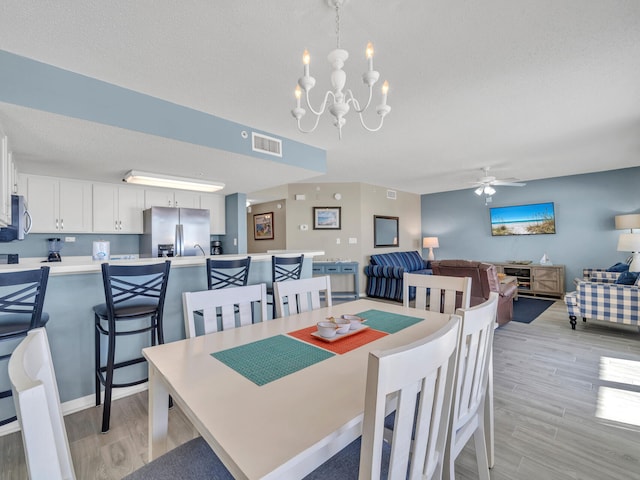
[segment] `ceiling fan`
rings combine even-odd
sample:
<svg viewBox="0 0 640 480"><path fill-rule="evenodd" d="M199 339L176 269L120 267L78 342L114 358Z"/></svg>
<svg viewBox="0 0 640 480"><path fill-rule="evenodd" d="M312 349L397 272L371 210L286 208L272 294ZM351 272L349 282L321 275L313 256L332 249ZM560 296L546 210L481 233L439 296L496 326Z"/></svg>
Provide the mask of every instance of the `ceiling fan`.
<svg viewBox="0 0 640 480"><path fill-rule="evenodd" d="M477 187L474 191L476 195L480 196L484 194L488 197L496 193L494 186L510 186L521 187L526 185L526 183L515 181L518 179L507 179L501 180L489 175L489 171L490 167L486 167L482 169L484 176L472 184Z"/></svg>

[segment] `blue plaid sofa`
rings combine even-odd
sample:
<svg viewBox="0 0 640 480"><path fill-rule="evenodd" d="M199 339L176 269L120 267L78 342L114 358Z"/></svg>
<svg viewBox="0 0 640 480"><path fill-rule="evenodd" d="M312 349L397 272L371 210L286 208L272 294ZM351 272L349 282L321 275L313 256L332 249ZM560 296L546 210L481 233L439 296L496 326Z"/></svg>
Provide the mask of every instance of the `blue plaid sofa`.
<svg viewBox="0 0 640 480"><path fill-rule="evenodd" d="M367 278L367 284L366 293L368 297L372 297L388 299L401 302L403 299L403 273L408 272L415 274L432 274L428 262L423 260L418 251L410 251L408 252L394 252L382 254L373 254L370 258L370 264L364 267L364 272ZM415 287L410 290L410 299L415 298Z"/></svg>
<svg viewBox="0 0 640 480"><path fill-rule="evenodd" d="M620 274L619 272L608 272L603 269L583 269L583 279L576 279L576 291L567 293L564 298L570 320L571 327L575 330L577 317L581 317L586 322L587 318L629 325L640 326L639 304L640 294L640 275L634 285L623 285L614 283Z"/></svg>

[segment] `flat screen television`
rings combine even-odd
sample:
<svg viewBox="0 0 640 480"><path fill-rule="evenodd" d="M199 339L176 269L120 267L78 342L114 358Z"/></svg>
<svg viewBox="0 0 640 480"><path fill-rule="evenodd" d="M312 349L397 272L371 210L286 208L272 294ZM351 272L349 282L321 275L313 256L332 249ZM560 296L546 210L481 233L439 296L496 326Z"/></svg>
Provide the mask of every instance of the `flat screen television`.
<svg viewBox="0 0 640 480"><path fill-rule="evenodd" d="M491 232L493 236L528 235L549 234L556 234L554 204L552 201L546 203L530 204L514 206L496 207L490 208Z"/></svg>

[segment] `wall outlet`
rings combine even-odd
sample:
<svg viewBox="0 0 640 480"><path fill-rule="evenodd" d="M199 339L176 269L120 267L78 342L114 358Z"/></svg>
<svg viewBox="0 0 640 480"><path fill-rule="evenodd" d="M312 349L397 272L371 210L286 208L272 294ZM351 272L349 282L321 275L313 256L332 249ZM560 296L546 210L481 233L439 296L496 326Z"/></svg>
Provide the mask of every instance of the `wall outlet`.
<svg viewBox="0 0 640 480"><path fill-rule="evenodd" d="M301 224L299 227L301 231L307 231L308 229L308 225L306 224Z"/></svg>
<svg viewBox="0 0 640 480"><path fill-rule="evenodd" d="M65 237L64 242L66 242L71 243L76 242L76 237Z"/></svg>
<svg viewBox="0 0 640 480"><path fill-rule="evenodd" d="M341 242L340 238L336 238L336 244L338 244L338 246Z"/></svg>
<svg viewBox="0 0 640 480"><path fill-rule="evenodd" d="M349 244L357 244L357 239L358 238L350 237L348 241Z"/></svg>
<svg viewBox="0 0 640 480"><path fill-rule="evenodd" d="M236 246L237 246L237 238L234 238L233 241L233 245Z"/></svg>

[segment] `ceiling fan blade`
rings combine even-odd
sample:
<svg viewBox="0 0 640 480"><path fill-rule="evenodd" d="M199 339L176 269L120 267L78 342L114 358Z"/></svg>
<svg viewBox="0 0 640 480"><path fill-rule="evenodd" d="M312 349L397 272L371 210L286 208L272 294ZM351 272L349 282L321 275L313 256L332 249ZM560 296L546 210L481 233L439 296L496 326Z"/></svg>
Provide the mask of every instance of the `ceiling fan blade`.
<svg viewBox="0 0 640 480"><path fill-rule="evenodd" d="M526 183L518 182L512 182L496 180L497 181L492 182L492 185L503 186L515 186L519 187L526 186Z"/></svg>

